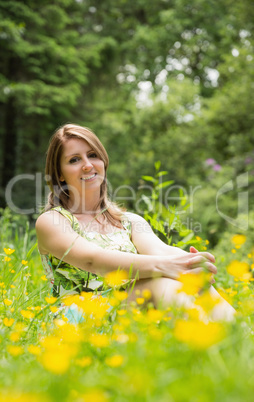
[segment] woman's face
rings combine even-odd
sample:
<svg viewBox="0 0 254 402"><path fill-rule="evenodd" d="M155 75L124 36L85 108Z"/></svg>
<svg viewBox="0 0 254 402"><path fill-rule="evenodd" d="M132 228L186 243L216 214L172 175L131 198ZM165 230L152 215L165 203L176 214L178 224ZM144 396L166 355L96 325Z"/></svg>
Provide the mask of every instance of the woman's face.
<svg viewBox="0 0 254 402"><path fill-rule="evenodd" d="M90 190L92 191L99 190L105 176L105 170L104 163L86 141L82 139L72 138L65 142L60 160L60 166L61 172L60 181L65 181L68 186L68 189L74 188L79 191L85 188L86 191Z"/></svg>

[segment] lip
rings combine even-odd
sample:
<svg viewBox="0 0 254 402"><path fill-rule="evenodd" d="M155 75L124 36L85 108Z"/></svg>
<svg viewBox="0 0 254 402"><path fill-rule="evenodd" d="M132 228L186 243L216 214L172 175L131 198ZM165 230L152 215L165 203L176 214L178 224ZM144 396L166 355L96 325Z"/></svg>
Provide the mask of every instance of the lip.
<svg viewBox="0 0 254 402"><path fill-rule="evenodd" d="M97 174L98 173L93 173L95 174L86 175L88 176L81 177L81 180L85 182L89 182L96 178ZM87 177L89 178L86 178Z"/></svg>

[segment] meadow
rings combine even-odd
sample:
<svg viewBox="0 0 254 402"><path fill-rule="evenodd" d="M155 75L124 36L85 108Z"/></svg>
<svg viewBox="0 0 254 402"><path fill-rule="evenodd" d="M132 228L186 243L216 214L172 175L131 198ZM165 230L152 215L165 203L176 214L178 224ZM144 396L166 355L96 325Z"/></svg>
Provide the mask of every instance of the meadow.
<svg viewBox="0 0 254 402"><path fill-rule="evenodd" d="M214 250L218 263L219 273L214 287L238 310L234 322L216 322L207 318L218 301L208 297L202 277L182 280L182 291L193 296L193 308L185 309L174 306L166 309L155 309L149 301L149 291L136 295L136 302L126 305L127 292L118 290L119 286L126 277L120 272L113 273L106 278L112 289L107 295L94 297L89 293L65 297L64 303L69 306L77 303L84 319L78 325L71 324L59 309L59 301L50 294L48 283L42 268L36 245L35 231L24 216L15 215L6 209L1 211L0 266L0 298L0 340L1 356L0 373L1 401L39 402L72 401L76 402L87 401L101 402L112 401L223 401L252 401L254 388L253 375L254 352L253 329L253 250L246 236L241 234L230 235L225 254L218 256L219 250ZM193 242L199 250L209 248L208 241L195 236Z"/></svg>

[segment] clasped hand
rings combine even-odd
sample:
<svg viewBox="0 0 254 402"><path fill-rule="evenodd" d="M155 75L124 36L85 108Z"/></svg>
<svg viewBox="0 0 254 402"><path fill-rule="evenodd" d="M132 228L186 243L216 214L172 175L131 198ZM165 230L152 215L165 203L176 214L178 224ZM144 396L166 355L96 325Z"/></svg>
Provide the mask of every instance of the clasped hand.
<svg viewBox="0 0 254 402"><path fill-rule="evenodd" d="M215 282L213 275L217 273L217 269L214 264L215 258L211 253L207 252L200 252L193 247L190 247L190 253L186 252L180 256L178 255L174 256L173 259L171 257L171 265L173 262L174 268L175 266L174 273L174 279L178 278L180 274L185 273L193 273L198 274L202 272L207 271L211 273L210 282L211 284ZM171 273L172 275L172 270Z"/></svg>

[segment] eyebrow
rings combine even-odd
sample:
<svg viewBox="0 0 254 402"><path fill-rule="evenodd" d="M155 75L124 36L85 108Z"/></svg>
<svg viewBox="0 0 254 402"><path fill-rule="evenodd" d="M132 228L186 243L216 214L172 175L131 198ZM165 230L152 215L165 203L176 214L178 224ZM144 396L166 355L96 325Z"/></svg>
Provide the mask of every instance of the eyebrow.
<svg viewBox="0 0 254 402"><path fill-rule="evenodd" d="M71 158L70 157L79 155L79 152L74 153L69 155L67 155L66 154L65 159ZM92 152L90 151L95 152L92 148L91 149L87 151L87 153Z"/></svg>

